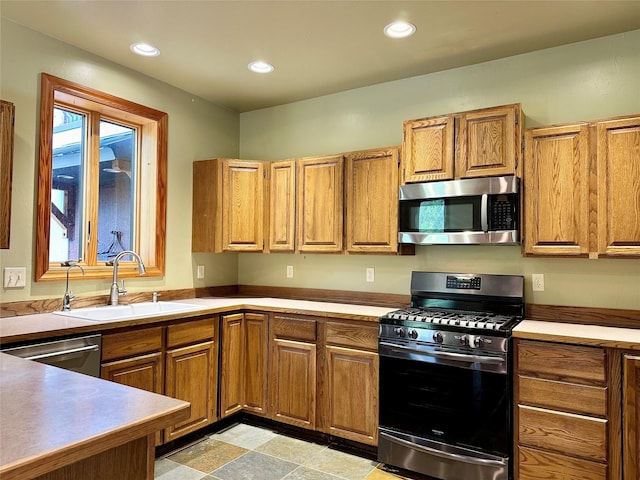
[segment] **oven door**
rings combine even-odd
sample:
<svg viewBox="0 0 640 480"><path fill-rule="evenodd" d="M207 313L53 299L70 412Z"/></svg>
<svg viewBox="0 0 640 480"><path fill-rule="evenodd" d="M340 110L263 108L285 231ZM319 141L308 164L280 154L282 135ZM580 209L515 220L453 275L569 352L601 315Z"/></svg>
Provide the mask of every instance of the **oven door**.
<svg viewBox="0 0 640 480"><path fill-rule="evenodd" d="M485 356L467 355L453 351L447 352L439 348L440 357L422 353L408 353L405 345L398 348L380 345L379 461L440 478L455 480L476 479L507 480L509 473L509 459L512 447L511 394L510 376L506 372L484 371L482 361L491 370L496 370L496 362Z"/></svg>

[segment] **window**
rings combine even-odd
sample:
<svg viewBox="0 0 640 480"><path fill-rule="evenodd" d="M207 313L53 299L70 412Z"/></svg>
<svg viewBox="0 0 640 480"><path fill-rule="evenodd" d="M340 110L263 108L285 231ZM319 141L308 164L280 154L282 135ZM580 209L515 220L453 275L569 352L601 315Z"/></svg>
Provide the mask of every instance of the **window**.
<svg viewBox="0 0 640 480"><path fill-rule="evenodd" d="M67 271L59 264L67 260L77 260L84 268L88 278L110 278L113 269L105 264L123 250L134 250L140 254L150 275L164 275L166 195L167 114L46 74L41 75L40 145L35 279L39 281L62 279ZM122 262L119 271L122 277L138 275L133 262Z"/></svg>

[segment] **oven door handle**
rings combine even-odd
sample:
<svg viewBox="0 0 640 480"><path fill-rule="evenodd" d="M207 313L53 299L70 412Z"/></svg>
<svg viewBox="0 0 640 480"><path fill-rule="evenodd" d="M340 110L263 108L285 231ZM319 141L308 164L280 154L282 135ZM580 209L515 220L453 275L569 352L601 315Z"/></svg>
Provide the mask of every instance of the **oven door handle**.
<svg viewBox="0 0 640 480"><path fill-rule="evenodd" d="M384 438L389 441L419 451L446 459L455 460L467 463L485 466L495 466L506 467L506 461L478 458L454 453L444 452L437 449L414 443L380 432L379 436Z"/></svg>
<svg viewBox="0 0 640 480"><path fill-rule="evenodd" d="M506 361L500 357L491 356L473 355L452 352L432 351L423 351L400 345L385 342L381 342L378 344L393 349L402 350L421 355L434 357L437 358L443 358L464 361L472 363L491 364L502 364Z"/></svg>

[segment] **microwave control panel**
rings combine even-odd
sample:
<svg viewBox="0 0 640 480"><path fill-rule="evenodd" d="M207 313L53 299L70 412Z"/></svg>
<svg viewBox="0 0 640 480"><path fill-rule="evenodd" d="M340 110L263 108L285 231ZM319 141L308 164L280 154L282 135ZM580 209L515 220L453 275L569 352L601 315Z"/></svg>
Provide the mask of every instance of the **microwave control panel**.
<svg viewBox="0 0 640 480"><path fill-rule="evenodd" d="M511 194L504 194L490 197L491 201L490 210L490 230L517 230L517 208L518 196Z"/></svg>

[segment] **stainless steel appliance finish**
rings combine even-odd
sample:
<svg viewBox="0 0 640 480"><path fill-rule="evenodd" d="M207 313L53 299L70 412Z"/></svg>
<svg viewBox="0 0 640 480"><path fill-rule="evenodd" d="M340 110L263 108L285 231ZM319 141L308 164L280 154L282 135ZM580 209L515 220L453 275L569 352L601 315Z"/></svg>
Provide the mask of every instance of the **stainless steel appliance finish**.
<svg viewBox="0 0 640 480"><path fill-rule="evenodd" d="M47 342L10 347L2 350L1 352L45 364L50 365L96 377L100 377L101 341L101 334L91 335L51 341Z"/></svg>
<svg viewBox="0 0 640 480"><path fill-rule="evenodd" d="M523 276L413 272L411 284L412 303L408 308L389 313L380 319L379 347L380 363L380 405L378 461L446 480L507 480L512 478L512 391L511 330L524 317Z"/></svg>
<svg viewBox="0 0 640 480"><path fill-rule="evenodd" d="M432 244L516 244L520 242L519 220L520 214L519 179L514 176L480 178L401 185L399 195L399 224L398 242L403 243L427 245Z"/></svg>

